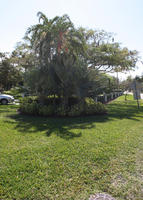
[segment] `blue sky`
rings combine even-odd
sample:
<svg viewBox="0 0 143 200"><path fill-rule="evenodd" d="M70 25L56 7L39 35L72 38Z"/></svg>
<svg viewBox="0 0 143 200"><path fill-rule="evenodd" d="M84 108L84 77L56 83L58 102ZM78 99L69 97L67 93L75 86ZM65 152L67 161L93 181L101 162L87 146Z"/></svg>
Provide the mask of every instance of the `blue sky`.
<svg viewBox="0 0 143 200"><path fill-rule="evenodd" d="M135 49L139 51L141 56L143 57L143 27L142 23L143 17L143 0L1 0L0 5L0 23L1 27L0 30L0 51L6 51L8 52L13 50L17 42L21 41L28 27L34 24L38 23L38 19L36 15L38 11L41 11L48 16L47 17L51 18L58 15L68 14L73 22L77 27L82 26L88 28L99 29L103 29L110 32L116 33L115 40L121 42L123 46L127 46L130 50ZM143 66L140 64L138 64L139 68L136 72L130 74L137 74L141 75L143 72Z"/></svg>

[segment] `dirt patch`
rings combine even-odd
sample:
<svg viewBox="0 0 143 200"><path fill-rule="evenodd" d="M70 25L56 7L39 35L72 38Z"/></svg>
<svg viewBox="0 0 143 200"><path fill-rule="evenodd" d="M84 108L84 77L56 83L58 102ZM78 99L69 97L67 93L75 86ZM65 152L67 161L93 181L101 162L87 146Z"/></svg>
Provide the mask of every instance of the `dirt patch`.
<svg viewBox="0 0 143 200"><path fill-rule="evenodd" d="M89 199L90 200L114 200L116 199L107 194L101 193L97 193L99 194L91 195Z"/></svg>

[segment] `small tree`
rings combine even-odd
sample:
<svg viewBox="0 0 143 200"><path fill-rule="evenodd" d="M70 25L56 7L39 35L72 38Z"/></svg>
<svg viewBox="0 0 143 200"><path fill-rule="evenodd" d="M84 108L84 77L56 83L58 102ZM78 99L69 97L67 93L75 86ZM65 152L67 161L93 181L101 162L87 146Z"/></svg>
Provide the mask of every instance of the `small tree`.
<svg viewBox="0 0 143 200"><path fill-rule="evenodd" d="M12 65L10 61L10 57L9 59L4 53L2 57L1 56L0 69L0 88L3 90L7 90L14 86L16 86L22 79L21 73L19 69L16 68L16 66Z"/></svg>

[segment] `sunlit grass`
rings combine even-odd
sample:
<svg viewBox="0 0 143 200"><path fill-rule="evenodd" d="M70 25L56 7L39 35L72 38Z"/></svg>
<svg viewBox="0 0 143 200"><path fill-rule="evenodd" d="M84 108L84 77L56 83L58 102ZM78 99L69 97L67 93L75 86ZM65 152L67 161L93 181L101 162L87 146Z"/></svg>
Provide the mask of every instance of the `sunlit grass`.
<svg viewBox="0 0 143 200"><path fill-rule="evenodd" d="M143 108L137 109L136 101L133 100L132 96L128 96L127 101L124 101L124 96L119 98L107 105L108 109L108 115L77 118L47 118L19 115L17 111L18 106L13 105L3 106L0 105L0 199L15 200L56 200L84 200L88 199L90 195L99 192L105 192L110 194L118 200L128 199L131 200L142 200L142 191L143 185L142 176L143 170L141 164L143 161Z"/></svg>

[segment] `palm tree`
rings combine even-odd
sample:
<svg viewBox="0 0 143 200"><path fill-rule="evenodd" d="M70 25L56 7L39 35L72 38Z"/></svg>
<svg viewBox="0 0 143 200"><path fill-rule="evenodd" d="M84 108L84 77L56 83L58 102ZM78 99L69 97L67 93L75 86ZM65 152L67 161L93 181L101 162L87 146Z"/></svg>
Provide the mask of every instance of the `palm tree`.
<svg viewBox="0 0 143 200"><path fill-rule="evenodd" d="M84 55L86 47L86 44L82 33L74 28L73 24L70 19L66 14L61 17L56 17L52 19L48 19L43 13L39 12L38 14L39 18L39 23L31 27L27 30L25 38L29 40L37 56L39 63L38 67L40 76L38 81L40 89L39 88L40 93L46 94L55 94L63 97L66 103L69 97L73 94L77 93L77 86L79 71L82 68L78 66L81 65L81 60L84 60ZM85 66L82 61L82 65ZM80 57L80 62L79 60Z"/></svg>

